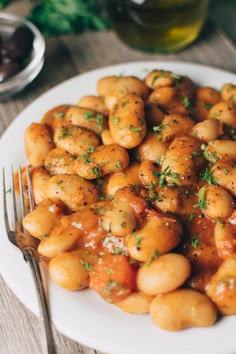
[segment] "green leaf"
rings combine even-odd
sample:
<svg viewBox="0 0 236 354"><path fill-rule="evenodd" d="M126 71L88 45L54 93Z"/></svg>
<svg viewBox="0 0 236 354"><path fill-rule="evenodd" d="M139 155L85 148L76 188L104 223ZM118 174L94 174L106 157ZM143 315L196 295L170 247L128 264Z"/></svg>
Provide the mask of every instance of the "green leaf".
<svg viewBox="0 0 236 354"><path fill-rule="evenodd" d="M204 187L202 187L199 193L198 198L198 203L193 205L195 206L193 207L200 208L203 210L205 210L207 207L206 199L205 198L206 188Z"/></svg>
<svg viewBox="0 0 236 354"><path fill-rule="evenodd" d="M191 241L191 244L193 248L197 248L200 242L198 238L197 237L193 237Z"/></svg>
<svg viewBox="0 0 236 354"><path fill-rule="evenodd" d="M32 22L37 25L40 30L45 34L50 34L71 33L75 32L75 24L72 22L67 18L61 14L56 12L51 11L44 7L40 5L40 6L34 8L29 18ZM81 28L81 32L82 30L84 28Z"/></svg>
<svg viewBox="0 0 236 354"><path fill-rule="evenodd" d="M9 4L9 0L0 0L0 8L4 8L5 6Z"/></svg>
<svg viewBox="0 0 236 354"><path fill-rule="evenodd" d="M200 179L201 181L205 181L209 184L212 185L217 184L217 182L214 176L213 177L213 173L210 169L206 168L207 169L203 172L205 173L200 173Z"/></svg>
<svg viewBox="0 0 236 354"><path fill-rule="evenodd" d="M183 101L182 102L185 108L189 108L191 106L190 101L188 96L184 96L183 99Z"/></svg>
<svg viewBox="0 0 236 354"><path fill-rule="evenodd" d="M42 0L41 3L33 7L29 19L38 26L41 31L45 34L57 34L80 33L87 29L98 30L102 30L109 27L108 20L102 17L96 2L95 0ZM0 0L1 3L4 0Z"/></svg>

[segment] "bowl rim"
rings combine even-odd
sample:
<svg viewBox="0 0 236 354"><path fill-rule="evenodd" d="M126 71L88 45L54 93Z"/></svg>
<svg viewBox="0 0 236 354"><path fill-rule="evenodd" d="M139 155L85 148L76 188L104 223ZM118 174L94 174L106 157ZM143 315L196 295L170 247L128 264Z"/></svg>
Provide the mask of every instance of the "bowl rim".
<svg viewBox="0 0 236 354"><path fill-rule="evenodd" d="M34 40L37 40L39 42L38 49L39 49L33 59L29 62L27 66L18 73L11 78L9 78L6 82L0 83L0 94L15 88L21 82L27 80L28 76L31 76L33 70L35 70L39 63L43 61L45 50L46 45L45 44L45 40L43 36L37 27L33 23L21 16L16 15L7 13L0 13L0 19L8 20L14 22L18 22L20 26L20 24L24 25L30 29L34 35Z"/></svg>

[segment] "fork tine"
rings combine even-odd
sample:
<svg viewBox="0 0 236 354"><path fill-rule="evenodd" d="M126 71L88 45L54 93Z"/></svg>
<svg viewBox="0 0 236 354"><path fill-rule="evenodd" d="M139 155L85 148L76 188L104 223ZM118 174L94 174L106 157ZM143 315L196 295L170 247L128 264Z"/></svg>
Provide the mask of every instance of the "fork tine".
<svg viewBox="0 0 236 354"><path fill-rule="evenodd" d="M21 170L21 166L19 166L18 171L19 186L20 196L21 214L21 219L20 217L21 222L22 220L26 214L26 210L25 206L24 195L23 186Z"/></svg>
<svg viewBox="0 0 236 354"><path fill-rule="evenodd" d="M16 231L18 223L17 209L16 202L16 196L14 180L14 173L13 166L11 166L11 184L12 196L13 212L14 222L14 226L13 230Z"/></svg>
<svg viewBox="0 0 236 354"><path fill-rule="evenodd" d="M32 189L32 185L30 176L29 167L28 165L26 168L27 179L28 193L28 194L30 206L30 210L31 212L33 211L35 206L34 203Z"/></svg>
<svg viewBox="0 0 236 354"><path fill-rule="evenodd" d="M4 215L4 219L7 232L8 234L11 230L10 229L9 218L8 220L7 205L6 191L5 180L5 171L4 166L2 171L3 187L3 199Z"/></svg>

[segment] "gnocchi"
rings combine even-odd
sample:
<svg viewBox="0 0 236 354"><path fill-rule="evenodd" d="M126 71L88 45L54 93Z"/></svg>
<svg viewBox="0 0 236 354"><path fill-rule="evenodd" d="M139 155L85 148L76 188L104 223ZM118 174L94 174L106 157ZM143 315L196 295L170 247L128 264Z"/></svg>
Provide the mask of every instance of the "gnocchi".
<svg viewBox="0 0 236 354"><path fill-rule="evenodd" d="M170 331L175 331L190 327L202 327L214 325L218 314L236 315L236 233L235 208L236 186L236 145L235 138L236 120L235 105L236 85L229 83L224 84L221 91L209 86L199 87L188 77L156 68L141 79L133 76L111 76L100 78L97 83L97 95L88 93L73 104L61 104L46 112L39 123L32 123L25 131L25 149L30 168L34 200L37 207L23 219L24 228L38 240L38 255L47 262L50 276L54 282L65 289L73 291L89 288L97 292L106 302L115 304L118 309L134 314L149 313L154 323L161 328ZM28 203L26 183L24 177L23 186L27 207Z"/></svg>

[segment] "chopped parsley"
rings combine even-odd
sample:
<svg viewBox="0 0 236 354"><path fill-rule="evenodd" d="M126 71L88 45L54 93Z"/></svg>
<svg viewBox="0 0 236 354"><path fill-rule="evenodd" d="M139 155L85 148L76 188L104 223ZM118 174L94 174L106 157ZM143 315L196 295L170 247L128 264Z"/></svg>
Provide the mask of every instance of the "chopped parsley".
<svg viewBox="0 0 236 354"><path fill-rule="evenodd" d="M143 236L137 236L136 232L133 232L131 236L133 238L135 238L135 244L134 245L138 247L140 244L143 238Z"/></svg>
<svg viewBox="0 0 236 354"><path fill-rule="evenodd" d="M113 250L113 254L118 255L122 255L124 251L123 250L123 249L119 247L115 247Z"/></svg>
<svg viewBox="0 0 236 354"><path fill-rule="evenodd" d="M191 241L191 244L193 248L197 248L198 247L200 242L198 238L197 237L193 237Z"/></svg>
<svg viewBox="0 0 236 354"><path fill-rule="evenodd" d="M112 275L113 273L114 272L112 268L108 267L107 269L106 267L106 271L107 275Z"/></svg>
<svg viewBox="0 0 236 354"><path fill-rule="evenodd" d="M65 112L57 112L55 115L56 118L63 118L65 116Z"/></svg>
<svg viewBox="0 0 236 354"><path fill-rule="evenodd" d="M214 112L211 114L211 118L216 118L220 116L220 113L218 112Z"/></svg>
<svg viewBox="0 0 236 354"><path fill-rule="evenodd" d="M164 70L160 70L158 74L153 77L151 84L151 86L153 86L155 82L158 78L164 77L168 78L169 76L169 74Z"/></svg>
<svg viewBox="0 0 236 354"><path fill-rule="evenodd" d="M158 78L160 76L156 75L155 75L152 80L151 85L152 86L153 86L155 82Z"/></svg>
<svg viewBox="0 0 236 354"><path fill-rule="evenodd" d="M166 155L162 154L159 160L159 165L161 166L164 160L165 156Z"/></svg>
<svg viewBox="0 0 236 354"><path fill-rule="evenodd" d="M59 185L64 181L60 180L57 180L56 183L58 185Z"/></svg>
<svg viewBox="0 0 236 354"><path fill-rule="evenodd" d="M95 167L91 168L91 170L93 173L98 179L99 176L100 178L102 174L102 170L101 166L97 166L99 167Z"/></svg>
<svg viewBox="0 0 236 354"><path fill-rule="evenodd" d="M203 144L201 145L201 149L203 152L204 150L203 155L205 158L206 159L211 162L214 163L219 159L222 157L215 151L211 152L210 151L206 151L207 144Z"/></svg>
<svg viewBox="0 0 236 354"><path fill-rule="evenodd" d="M83 115L85 119L89 119L93 117L94 116L94 112L90 111L88 112Z"/></svg>
<svg viewBox="0 0 236 354"><path fill-rule="evenodd" d="M145 198L146 201L152 202L154 201L163 202L163 195L158 194L154 192L155 193L151 193L154 191L150 192L150 196Z"/></svg>
<svg viewBox="0 0 236 354"><path fill-rule="evenodd" d="M114 198L110 195L108 195L104 193L100 193L99 196L99 201L102 201L107 199L111 199Z"/></svg>
<svg viewBox="0 0 236 354"><path fill-rule="evenodd" d="M118 117L115 118L114 116L113 121L114 125L118 125L120 121L120 118Z"/></svg>
<svg viewBox="0 0 236 354"><path fill-rule="evenodd" d="M129 130L136 133L137 135L138 136L139 136L139 132L143 129L140 127L135 127L129 126Z"/></svg>
<svg viewBox="0 0 236 354"><path fill-rule="evenodd" d="M136 260L131 258L129 262L129 264L132 264L130 265L135 264L138 262Z"/></svg>
<svg viewBox="0 0 236 354"><path fill-rule="evenodd" d="M89 119L89 121L94 123L99 126L100 129L102 129L103 125L103 120L104 118L102 114L98 113L95 116L95 113L91 111L88 112L83 115L85 119Z"/></svg>
<svg viewBox="0 0 236 354"><path fill-rule="evenodd" d="M123 101L121 104L121 108L124 108L128 102L129 101Z"/></svg>
<svg viewBox="0 0 236 354"><path fill-rule="evenodd" d="M185 108L189 108L191 105L190 101L188 96L184 96L182 102Z"/></svg>
<svg viewBox="0 0 236 354"><path fill-rule="evenodd" d="M90 272L95 272L93 269L92 265L86 261L80 260L81 263L86 270Z"/></svg>
<svg viewBox="0 0 236 354"><path fill-rule="evenodd" d="M100 128L102 129L103 125L103 122L104 118L102 114L97 114L95 120L94 121L99 127Z"/></svg>
<svg viewBox="0 0 236 354"><path fill-rule="evenodd" d="M83 163L87 163L91 162L91 160L89 156L90 153L93 152L94 152L95 148L93 147L89 148L86 150L86 151L85 155L81 156L80 158L82 159Z"/></svg>
<svg viewBox="0 0 236 354"><path fill-rule="evenodd" d="M69 127L63 126L62 126L61 130L61 134L58 138L58 140L61 140L67 137L72 137L72 135L68 128Z"/></svg>
<svg viewBox="0 0 236 354"><path fill-rule="evenodd" d="M154 259L158 259L160 256L159 252L155 249L153 254L149 257L147 261L146 266L149 267L151 263Z"/></svg>
<svg viewBox="0 0 236 354"><path fill-rule="evenodd" d="M200 179L201 181L205 181L209 184L211 185L216 184L217 184L216 181L215 177L213 176L213 172L209 169L207 167L204 173L200 173Z"/></svg>
<svg viewBox="0 0 236 354"><path fill-rule="evenodd" d="M201 155L200 152L196 151L193 151L192 154L193 157L197 157Z"/></svg>
<svg viewBox="0 0 236 354"><path fill-rule="evenodd" d="M230 172L225 168L223 166L221 169L224 173L226 175Z"/></svg>
<svg viewBox="0 0 236 354"><path fill-rule="evenodd" d="M169 128L169 124L161 124L157 126L154 126L153 128L153 132L157 133L158 134L164 130L164 129Z"/></svg>
<svg viewBox="0 0 236 354"><path fill-rule="evenodd" d="M201 150L204 151L205 151L207 145L206 144L202 144L201 146Z"/></svg>
<svg viewBox="0 0 236 354"><path fill-rule="evenodd" d="M174 186L176 183L173 181L171 181L167 184L165 180L166 177L169 177L175 180L178 182L180 181L180 177L178 173L173 172L169 171L169 164L164 170L163 172L153 172L154 176L159 178L159 186L162 187L166 186L166 185L170 186Z"/></svg>
<svg viewBox="0 0 236 354"><path fill-rule="evenodd" d="M118 169L122 169L123 165L122 167L122 162L119 160L117 160L116 165L117 170Z"/></svg>
<svg viewBox="0 0 236 354"><path fill-rule="evenodd" d="M203 103L203 107L208 111L211 109L212 105L211 104Z"/></svg>
<svg viewBox="0 0 236 354"><path fill-rule="evenodd" d="M154 186L155 186L157 182L154 180L152 181L151 181L149 185L146 187L150 190L152 190Z"/></svg>
<svg viewBox="0 0 236 354"><path fill-rule="evenodd" d="M182 78L182 77L174 73L171 73L171 75L174 79L179 80L183 79Z"/></svg>
<svg viewBox="0 0 236 354"><path fill-rule="evenodd" d="M105 209L101 207L97 207L96 209L95 207L96 212L100 213L101 214L105 214L106 210Z"/></svg>
<svg viewBox="0 0 236 354"><path fill-rule="evenodd" d="M205 150L203 154L204 157L209 161L213 163L217 162L218 159L222 157L215 151L211 153L211 152Z"/></svg>
<svg viewBox="0 0 236 354"><path fill-rule="evenodd" d="M135 241L135 246L139 246L141 242L143 237L142 236L136 237L135 235L136 243Z"/></svg>
<svg viewBox="0 0 236 354"><path fill-rule="evenodd" d="M198 199L198 203L193 205L195 206L193 207L200 208L203 210L205 210L207 206L206 203L205 195L206 191L206 188L204 187L202 187L199 194Z"/></svg>
<svg viewBox="0 0 236 354"><path fill-rule="evenodd" d="M220 218L218 217L216 218L218 221L222 226L223 228L225 226L225 222Z"/></svg>
<svg viewBox="0 0 236 354"><path fill-rule="evenodd" d="M189 215L189 221L192 221L195 215L196 214L192 213Z"/></svg>

